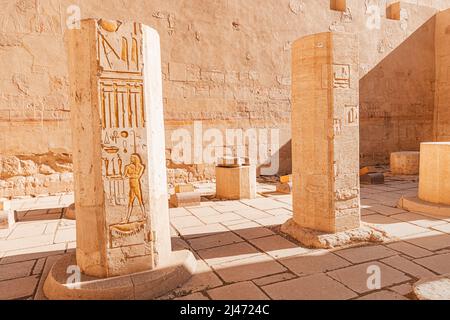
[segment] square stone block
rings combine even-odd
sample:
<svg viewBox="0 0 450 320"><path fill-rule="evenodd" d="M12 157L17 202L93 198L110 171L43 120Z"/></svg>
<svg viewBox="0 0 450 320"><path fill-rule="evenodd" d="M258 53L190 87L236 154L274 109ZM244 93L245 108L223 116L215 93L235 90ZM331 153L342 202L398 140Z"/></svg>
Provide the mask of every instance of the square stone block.
<svg viewBox="0 0 450 320"><path fill-rule="evenodd" d="M252 165L244 166L232 168L220 167L216 167L216 196L220 199L236 200L243 199L252 199L256 198L256 168Z"/></svg>
<svg viewBox="0 0 450 320"><path fill-rule="evenodd" d="M421 143L420 160L420 170L419 193L419 197L421 200L437 204L450 205L450 142L438 142L434 143Z"/></svg>

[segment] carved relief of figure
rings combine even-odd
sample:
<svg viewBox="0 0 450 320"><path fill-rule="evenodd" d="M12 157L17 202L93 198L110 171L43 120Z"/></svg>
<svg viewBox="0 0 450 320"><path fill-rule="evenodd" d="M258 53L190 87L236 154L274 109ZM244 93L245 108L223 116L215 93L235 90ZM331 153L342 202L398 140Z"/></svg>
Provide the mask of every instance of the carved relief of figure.
<svg viewBox="0 0 450 320"><path fill-rule="evenodd" d="M140 156L136 153L131 156L130 164L125 167L125 177L129 179L129 188L130 186L127 219L127 224L130 220L131 216L134 205L135 200L137 199L143 215L145 216L145 211L143 198L140 178L141 179L145 170L145 166L142 164L142 160Z"/></svg>

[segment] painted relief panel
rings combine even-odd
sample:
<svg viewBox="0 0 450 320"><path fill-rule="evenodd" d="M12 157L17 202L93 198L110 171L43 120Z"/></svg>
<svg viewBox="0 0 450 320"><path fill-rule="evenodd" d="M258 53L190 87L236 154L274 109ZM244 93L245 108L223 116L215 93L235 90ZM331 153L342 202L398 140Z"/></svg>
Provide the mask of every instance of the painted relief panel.
<svg viewBox="0 0 450 320"><path fill-rule="evenodd" d="M152 252L151 247L151 228L148 213L149 204L146 117L143 84L142 30L140 24L133 23L127 24L99 20L98 25L98 50L99 78L98 82L99 94L99 108L102 130L102 169L109 236L110 249L144 244L148 244L148 252Z"/></svg>

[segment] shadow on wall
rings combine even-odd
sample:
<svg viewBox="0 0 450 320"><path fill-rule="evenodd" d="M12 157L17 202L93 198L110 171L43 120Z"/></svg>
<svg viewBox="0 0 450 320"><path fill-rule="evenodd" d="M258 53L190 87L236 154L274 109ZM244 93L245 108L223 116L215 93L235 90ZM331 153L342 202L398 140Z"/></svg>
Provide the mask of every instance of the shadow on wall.
<svg viewBox="0 0 450 320"><path fill-rule="evenodd" d="M419 151L420 142L433 140L434 89L435 77L435 16L420 27L360 80L360 141L361 165L368 165L385 164L389 163L390 153L398 151ZM391 45L388 38L382 40L387 42Z"/></svg>

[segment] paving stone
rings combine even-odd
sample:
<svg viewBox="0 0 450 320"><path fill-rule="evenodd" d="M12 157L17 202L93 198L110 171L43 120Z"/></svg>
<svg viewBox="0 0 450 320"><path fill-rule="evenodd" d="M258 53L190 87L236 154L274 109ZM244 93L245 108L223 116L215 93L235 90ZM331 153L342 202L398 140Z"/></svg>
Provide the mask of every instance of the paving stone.
<svg viewBox="0 0 450 320"><path fill-rule="evenodd" d="M200 226L204 225L204 224L201 220L194 216L186 216L184 217L180 217L172 218L171 221L172 225L178 230L179 230L190 227Z"/></svg>
<svg viewBox="0 0 450 320"><path fill-rule="evenodd" d="M271 284L288 280L295 278L296 278L296 276L290 273L281 273L283 274L278 274L262 278L253 280L254 283L259 286L263 286Z"/></svg>
<svg viewBox="0 0 450 320"><path fill-rule="evenodd" d="M56 255L58 256L53 256L47 257L41 276L37 278L39 280L35 295L34 296L34 300L47 300L47 299L43 291L43 287L48 274L53 266L57 261L63 257L63 255Z"/></svg>
<svg viewBox="0 0 450 320"><path fill-rule="evenodd" d="M234 213L228 212L230 213L225 213L217 215L211 216L202 217L200 218L204 223L209 224L219 223L227 221L239 220L243 218L242 217Z"/></svg>
<svg viewBox="0 0 450 320"><path fill-rule="evenodd" d="M28 297L33 295L37 284L39 280L39 276L31 276L22 278L4 281L0 281L0 300L9 300L20 299Z"/></svg>
<svg viewBox="0 0 450 320"><path fill-rule="evenodd" d="M262 251L277 259L281 258L285 258L305 254L311 252L311 250L300 246L278 235L274 235L272 236L249 240L250 242Z"/></svg>
<svg viewBox="0 0 450 320"><path fill-rule="evenodd" d="M287 221L293 217L291 216L279 215L281 216L276 216L268 218L258 219L254 221L264 226L275 226L284 224Z"/></svg>
<svg viewBox="0 0 450 320"><path fill-rule="evenodd" d="M249 208L238 210L236 210L235 213L245 218L250 220L254 220L273 217L274 216L263 211L253 208L247 207Z"/></svg>
<svg viewBox="0 0 450 320"><path fill-rule="evenodd" d="M285 207L284 206L285 204L281 202L268 198L258 198L254 199L246 200L241 200L242 203L260 210L268 210Z"/></svg>
<svg viewBox="0 0 450 320"><path fill-rule="evenodd" d="M72 242L76 241L76 229L72 228L71 229L67 229L59 230L57 231L54 239L54 243L63 243Z"/></svg>
<svg viewBox="0 0 450 320"><path fill-rule="evenodd" d="M36 262L34 259L30 261L21 262L17 263L7 264L0 265L0 281L8 280L12 279L25 277L31 275L32 271L33 268Z"/></svg>
<svg viewBox="0 0 450 320"><path fill-rule="evenodd" d="M192 213L187 210L186 208L181 207L179 208L170 208L169 211L170 217L171 219L175 218L182 217L192 216Z"/></svg>
<svg viewBox="0 0 450 320"><path fill-rule="evenodd" d="M368 207L369 210L379 213L383 215L389 216L405 212L405 210L388 206L382 205L373 205ZM400 198L400 196L397 197Z"/></svg>
<svg viewBox="0 0 450 320"><path fill-rule="evenodd" d="M46 258L41 258L37 260L35 266L34 266L32 274L35 275L41 274L43 270L45 264Z"/></svg>
<svg viewBox="0 0 450 320"><path fill-rule="evenodd" d="M192 294L185 296L174 299L175 300L180 300L197 301L208 300L210 299L201 293L195 293L193 294Z"/></svg>
<svg viewBox="0 0 450 320"><path fill-rule="evenodd" d="M398 214L391 216L391 217L395 219L403 221L408 222L421 227L428 228L439 225L446 224L446 222L438 219L431 218L426 216L411 212L408 212L404 213Z"/></svg>
<svg viewBox="0 0 450 320"><path fill-rule="evenodd" d="M404 284L395 286L389 288L389 290L391 290L403 296L409 295L413 290L412 284Z"/></svg>
<svg viewBox="0 0 450 320"><path fill-rule="evenodd" d="M280 262L290 270L299 276L317 273L321 273L338 269L346 267L351 265L349 262L336 255L325 250L321 250L316 252L310 253L303 256L293 257L280 259Z"/></svg>
<svg viewBox="0 0 450 320"><path fill-rule="evenodd" d="M401 222L391 217L384 216L378 214L372 215L361 217L364 222L373 224L378 229L384 231L391 237L402 239L412 236L429 232L429 229L423 228L410 223L405 222Z"/></svg>
<svg viewBox="0 0 450 320"><path fill-rule="evenodd" d="M280 208L276 209L267 210L264 212L271 214L269 215L277 216L282 215L287 216L292 215L292 211L285 208Z"/></svg>
<svg viewBox="0 0 450 320"><path fill-rule="evenodd" d="M226 286L214 289L208 291L208 295L214 300L244 300L242 301L251 300L269 300L262 290L257 287L253 282L247 281Z"/></svg>
<svg viewBox="0 0 450 320"><path fill-rule="evenodd" d="M419 265L404 258L399 256L394 256L380 261L415 278L420 279L435 276L435 274Z"/></svg>
<svg viewBox="0 0 450 320"><path fill-rule="evenodd" d="M243 209L248 209L249 207L239 201L220 201L213 205L212 208L213 208L219 212L223 213L235 211Z"/></svg>
<svg viewBox="0 0 450 320"><path fill-rule="evenodd" d="M229 283L245 281L280 273L287 271L287 269L264 253L254 256L242 259L226 262L219 264L214 264L212 267L216 272L225 282Z"/></svg>
<svg viewBox="0 0 450 320"><path fill-rule="evenodd" d="M433 229L434 229L441 232L450 234L450 224L448 223L445 224L437 226L434 226Z"/></svg>
<svg viewBox="0 0 450 320"><path fill-rule="evenodd" d="M197 264L197 269L194 275L185 283L180 287L174 290L171 294L179 295L183 293L193 293L210 289L224 285L222 281L204 261L198 259Z"/></svg>
<svg viewBox="0 0 450 320"><path fill-rule="evenodd" d="M195 208L187 208L187 210L193 214L195 216L199 218L214 216L220 215L221 213L215 210L211 207L201 207L197 208L193 207Z"/></svg>
<svg viewBox="0 0 450 320"><path fill-rule="evenodd" d="M225 221L221 222L221 224L227 227L229 227L242 224L249 223L254 223L253 221L246 219L243 218L238 220ZM258 226L260 226L259 223Z"/></svg>
<svg viewBox="0 0 450 320"><path fill-rule="evenodd" d="M213 265L247 258L257 255L262 253L249 244L245 242L241 243L228 245L210 249L200 250L197 252L209 265Z"/></svg>
<svg viewBox="0 0 450 320"><path fill-rule="evenodd" d="M204 237L188 240L189 243L194 250L200 250L227 245L244 241L243 239L234 234L230 232L226 232L224 233L220 233Z"/></svg>
<svg viewBox="0 0 450 320"><path fill-rule="evenodd" d="M46 228L46 224L38 223L34 223L30 224L17 224L13 230L10 234L7 239L10 240L25 238L36 236L43 235Z"/></svg>
<svg viewBox="0 0 450 320"><path fill-rule="evenodd" d="M5 264L23 261L34 260L44 257L55 255L60 255L66 250L66 246L65 242L60 244L54 244L46 246L34 247L29 248L20 250L8 251L0 262L0 264Z"/></svg>
<svg viewBox="0 0 450 320"><path fill-rule="evenodd" d="M434 253L432 252L427 250L402 241L403 242L398 242L386 245L388 247L393 250L395 250L402 253L414 258L420 258L432 255Z"/></svg>
<svg viewBox="0 0 450 320"><path fill-rule="evenodd" d="M440 275L449 274L450 272L450 253L440 255L436 255L428 257L415 260L414 261L414 262L423 266L426 268L431 270L435 272Z"/></svg>
<svg viewBox="0 0 450 320"><path fill-rule="evenodd" d="M246 223L230 226L228 228L239 235L241 237L247 240L259 238L274 235L274 232L269 229L265 228L254 222L249 222L247 223Z"/></svg>
<svg viewBox="0 0 450 320"><path fill-rule="evenodd" d="M336 251L334 253L354 263L360 263L384 258L398 254L397 252L385 247L381 245L375 246L368 246L358 247Z"/></svg>
<svg viewBox="0 0 450 320"><path fill-rule="evenodd" d="M180 234L181 235L186 238L190 239L208 236L209 235L213 235L217 233L228 232L227 228L220 224L207 224L209 225L204 225L192 227L184 228L179 230Z"/></svg>
<svg viewBox="0 0 450 320"><path fill-rule="evenodd" d="M430 231L430 232L419 235L415 237L410 237L404 241L431 251L435 251L443 249L450 247L450 234L446 234L435 231Z"/></svg>
<svg viewBox="0 0 450 320"><path fill-rule="evenodd" d="M370 267L377 266L380 268L381 274L381 288L384 288L411 280L407 275L384 264L377 262L371 262L350 267L334 271L328 273L328 275L360 294L372 291L368 286L368 281L372 274L368 273Z"/></svg>
<svg viewBox="0 0 450 320"><path fill-rule="evenodd" d="M38 247L50 245L53 243L53 239L54 235L52 234L42 235L38 236L15 239L4 241L2 241L2 250L7 251L5 252L20 250L25 249L29 249L34 247Z"/></svg>
<svg viewBox="0 0 450 320"><path fill-rule="evenodd" d="M369 294L365 296L359 298L356 300L408 300L408 299L401 295L397 293L386 290L383 290L378 292Z"/></svg>
<svg viewBox="0 0 450 320"><path fill-rule="evenodd" d="M318 274L309 276L264 286L263 289L272 299L279 300L343 300L355 298L357 295L343 285L324 274Z"/></svg>

